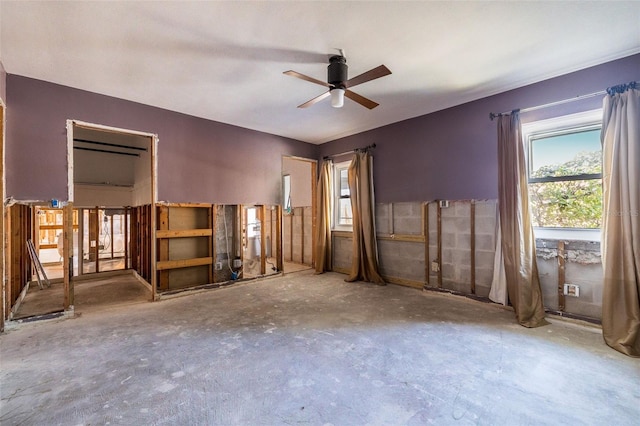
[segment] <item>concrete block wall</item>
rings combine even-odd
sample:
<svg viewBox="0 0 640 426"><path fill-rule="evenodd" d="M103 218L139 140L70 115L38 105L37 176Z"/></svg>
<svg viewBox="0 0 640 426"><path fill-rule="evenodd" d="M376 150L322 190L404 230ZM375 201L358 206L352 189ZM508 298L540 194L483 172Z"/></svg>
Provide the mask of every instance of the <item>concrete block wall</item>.
<svg viewBox="0 0 640 426"><path fill-rule="evenodd" d="M431 263L436 261L442 269L442 288L471 295L471 201L474 205L475 251L475 296L487 297L491 288L496 240L497 212L497 200L451 200L447 208L441 208L441 237L442 259L438 259L437 202L429 202L427 206L428 262L425 266L425 241L420 239L423 234L423 203L377 203L376 208L376 226L377 230L380 272L388 281L415 286L421 283L426 285L428 272L429 286L438 288L438 272L432 270ZM565 245L566 258L565 271L565 282L580 285L580 297L565 296L565 312L596 319L601 319L602 273L599 243L574 241L568 241ZM537 239L537 258L544 304L547 309L559 310L558 283L557 240L545 240ZM333 238L333 270L342 271L349 270L351 263L351 234L341 233Z"/></svg>
<svg viewBox="0 0 640 426"><path fill-rule="evenodd" d="M565 241L565 283L579 285L579 297L564 296L565 306L564 312L575 314L597 319L602 319L602 296L603 274L601 260L600 243L583 241ZM559 310L558 277L559 270L558 265L558 240L544 239L538 239L536 242L537 260L544 304L547 309Z"/></svg>

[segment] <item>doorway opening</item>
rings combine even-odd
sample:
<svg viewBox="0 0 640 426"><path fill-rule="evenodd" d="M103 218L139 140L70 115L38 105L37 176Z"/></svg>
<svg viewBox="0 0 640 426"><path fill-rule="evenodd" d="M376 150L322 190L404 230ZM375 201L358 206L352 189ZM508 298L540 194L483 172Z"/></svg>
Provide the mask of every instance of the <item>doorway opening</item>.
<svg viewBox="0 0 640 426"><path fill-rule="evenodd" d="M285 273L309 269L314 267L315 263L314 253L316 221L315 217L316 195L316 176L317 162L314 160L296 157L284 156L282 162L282 206L283 210L282 221L282 233L283 267Z"/></svg>

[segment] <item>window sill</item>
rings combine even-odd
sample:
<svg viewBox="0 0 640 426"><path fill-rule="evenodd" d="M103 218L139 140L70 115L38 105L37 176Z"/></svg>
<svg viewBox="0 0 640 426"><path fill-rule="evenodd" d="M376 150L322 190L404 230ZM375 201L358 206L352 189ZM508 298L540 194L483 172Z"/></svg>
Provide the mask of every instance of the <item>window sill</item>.
<svg viewBox="0 0 640 426"><path fill-rule="evenodd" d="M536 239L555 240L582 241L600 242L601 236L601 229L588 229L566 228L548 228L534 227L534 235Z"/></svg>

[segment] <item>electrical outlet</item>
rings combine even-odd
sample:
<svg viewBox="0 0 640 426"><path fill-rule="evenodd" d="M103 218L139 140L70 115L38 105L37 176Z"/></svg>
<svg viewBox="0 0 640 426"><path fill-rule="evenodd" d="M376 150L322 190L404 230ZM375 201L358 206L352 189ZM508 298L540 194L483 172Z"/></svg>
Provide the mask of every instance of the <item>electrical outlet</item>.
<svg viewBox="0 0 640 426"><path fill-rule="evenodd" d="M216 262L215 267L216 270L222 270L222 262Z"/></svg>
<svg viewBox="0 0 640 426"><path fill-rule="evenodd" d="M440 269L439 264L437 261L433 261L431 264L431 271L434 272L439 272Z"/></svg>
<svg viewBox="0 0 640 426"><path fill-rule="evenodd" d="M567 296L578 297L579 297L579 287L578 285L565 283L564 285L564 289L563 294Z"/></svg>
<svg viewBox="0 0 640 426"><path fill-rule="evenodd" d="M449 201L447 200L440 200L439 203L440 208L448 208L449 206Z"/></svg>

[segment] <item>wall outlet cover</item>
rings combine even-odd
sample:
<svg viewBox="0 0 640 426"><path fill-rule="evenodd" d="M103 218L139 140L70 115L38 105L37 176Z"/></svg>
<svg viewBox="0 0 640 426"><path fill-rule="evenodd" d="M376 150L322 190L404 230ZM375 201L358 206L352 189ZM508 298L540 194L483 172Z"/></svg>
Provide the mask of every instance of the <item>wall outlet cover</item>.
<svg viewBox="0 0 640 426"><path fill-rule="evenodd" d="M575 297L579 297L579 286L574 284L569 284L565 283L564 285L564 289L563 294L567 296Z"/></svg>
<svg viewBox="0 0 640 426"><path fill-rule="evenodd" d="M433 261L431 264L431 268L432 272L439 272L439 263L437 261Z"/></svg>

